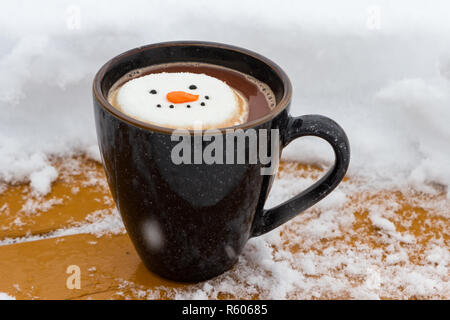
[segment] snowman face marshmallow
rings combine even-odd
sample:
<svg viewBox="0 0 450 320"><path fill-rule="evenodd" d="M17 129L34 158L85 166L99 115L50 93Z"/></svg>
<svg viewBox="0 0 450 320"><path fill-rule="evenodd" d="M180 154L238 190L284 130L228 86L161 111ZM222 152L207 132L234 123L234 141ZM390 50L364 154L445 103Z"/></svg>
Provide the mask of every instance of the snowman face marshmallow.
<svg viewBox="0 0 450 320"><path fill-rule="evenodd" d="M203 129L227 127L244 123L248 116L248 104L245 98L221 80L204 74L186 73L155 73L133 79L124 84L117 92L115 104L126 114L139 120L164 127L190 129L201 125Z"/></svg>

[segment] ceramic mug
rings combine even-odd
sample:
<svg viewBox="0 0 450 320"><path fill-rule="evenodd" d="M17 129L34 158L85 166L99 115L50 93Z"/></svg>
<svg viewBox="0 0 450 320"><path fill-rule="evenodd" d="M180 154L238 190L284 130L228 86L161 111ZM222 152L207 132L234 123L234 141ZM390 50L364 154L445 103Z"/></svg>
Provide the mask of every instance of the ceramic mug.
<svg viewBox="0 0 450 320"><path fill-rule="evenodd" d="M318 115L308 115L293 117L289 115L292 89L290 81L284 71L272 61L258 54L245 49L218 43L183 41L153 44L130 50L110 60L96 74L93 85L94 110L98 140L108 184L129 236L142 260L149 270L161 276L175 281L192 282L205 280L221 274L234 265L249 238L261 235L279 226L313 205L330 193L342 180L348 168L350 157L349 142L343 129L331 119ZM108 103L107 94L112 85L121 77L131 71L142 67L171 62L200 62L224 66L252 76L268 85L274 93L277 106L268 114L258 119L230 128L244 131L264 129L279 132L275 139L271 134L258 136L258 142L265 142L271 150L270 164L259 161L255 163L211 164L174 163L170 153L178 142L172 139L173 129L156 126L129 117ZM304 136L315 136L326 140L334 150L335 162L329 172L307 189L289 200L271 209L263 209L276 174L262 174L262 169L272 167L278 163L283 148L295 139ZM227 131L219 128L218 134L225 138ZM247 144L244 149L247 158L250 149ZM202 141L202 148L206 147L211 141ZM191 136L197 134L191 130L185 134Z"/></svg>

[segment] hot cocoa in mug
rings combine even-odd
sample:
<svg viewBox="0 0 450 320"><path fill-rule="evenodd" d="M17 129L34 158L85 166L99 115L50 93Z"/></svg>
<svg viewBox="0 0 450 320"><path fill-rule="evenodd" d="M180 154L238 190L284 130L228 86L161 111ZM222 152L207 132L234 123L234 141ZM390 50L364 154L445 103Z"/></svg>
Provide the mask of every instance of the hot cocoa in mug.
<svg viewBox="0 0 450 320"><path fill-rule="evenodd" d="M245 49L219 43L182 41L153 44L133 49L110 60L96 73L93 88L95 118L99 146L109 186L128 233L140 257L149 270L163 277L177 281L192 282L205 280L221 274L235 264L248 239L266 233L299 214L325 197L341 182L348 168L350 157L349 142L343 129L331 119L319 115L289 116L292 89L291 84L283 70L269 59ZM331 169L318 181L304 191L274 208L263 209L270 191L283 148L293 140L303 136L317 136L327 141L334 150L335 162Z"/></svg>

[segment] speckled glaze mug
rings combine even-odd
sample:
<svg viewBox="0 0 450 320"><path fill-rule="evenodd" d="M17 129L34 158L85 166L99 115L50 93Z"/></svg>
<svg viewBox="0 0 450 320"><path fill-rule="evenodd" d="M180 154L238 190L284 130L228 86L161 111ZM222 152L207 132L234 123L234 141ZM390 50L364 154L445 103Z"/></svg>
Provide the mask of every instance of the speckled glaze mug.
<svg viewBox="0 0 450 320"><path fill-rule="evenodd" d="M234 265L249 238L261 235L279 226L313 205L330 193L342 180L349 165L350 153L349 142L343 129L331 119L318 115L291 117L289 113L292 89L289 79L282 69L270 60L254 52L228 45L205 42L170 42L143 46L124 53L107 62L95 76L93 87L94 108L99 147L111 192L129 235L137 251L147 268L160 276L177 281L190 282L202 281L221 274ZM171 140L172 129L160 127L131 118L109 104L107 100L108 91L119 78L130 71L147 66L171 62L203 62L227 67L250 75L270 86L275 95L277 106L268 114L256 120L234 127L240 129L275 129L279 131L278 151L271 161L278 163L282 149L294 139L304 136L315 136L325 139L333 148L335 155L335 164L322 178L307 189L289 200L271 209L263 209L275 175L261 175L262 163L246 164L174 164L171 158L171 151L177 143ZM272 143L270 134L266 136L268 146ZM225 136L224 129L219 130ZM203 148L209 143L203 142Z"/></svg>

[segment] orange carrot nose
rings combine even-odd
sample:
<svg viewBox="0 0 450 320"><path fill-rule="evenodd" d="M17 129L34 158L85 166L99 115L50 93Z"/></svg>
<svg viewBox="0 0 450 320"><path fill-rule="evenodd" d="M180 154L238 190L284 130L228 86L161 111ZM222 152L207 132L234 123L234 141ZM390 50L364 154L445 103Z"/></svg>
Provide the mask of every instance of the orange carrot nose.
<svg viewBox="0 0 450 320"><path fill-rule="evenodd" d="M166 97L168 98L166 99L173 103L183 103L196 101L198 99L199 95L195 95L182 91L174 91L167 93Z"/></svg>

